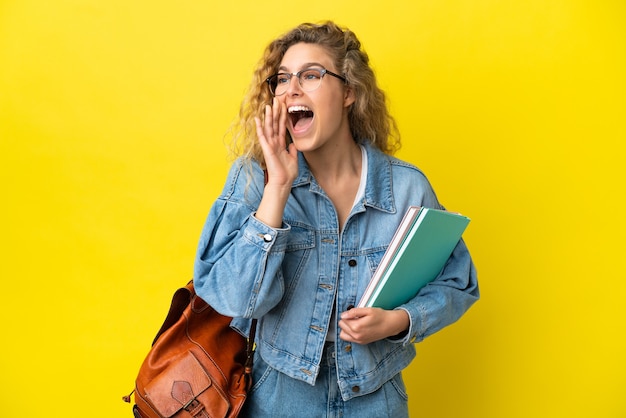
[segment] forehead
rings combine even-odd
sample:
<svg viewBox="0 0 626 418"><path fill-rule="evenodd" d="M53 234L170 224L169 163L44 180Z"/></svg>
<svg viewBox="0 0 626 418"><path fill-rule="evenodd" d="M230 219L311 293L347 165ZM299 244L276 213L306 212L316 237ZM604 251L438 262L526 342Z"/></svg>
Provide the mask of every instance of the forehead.
<svg viewBox="0 0 626 418"><path fill-rule="evenodd" d="M333 60L327 49L324 47L316 44L302 43L297 43L288 48L283 57L280 64L280 68L291 71L296 71L313 64L318 64L330 70L334 69Z"/></svg>

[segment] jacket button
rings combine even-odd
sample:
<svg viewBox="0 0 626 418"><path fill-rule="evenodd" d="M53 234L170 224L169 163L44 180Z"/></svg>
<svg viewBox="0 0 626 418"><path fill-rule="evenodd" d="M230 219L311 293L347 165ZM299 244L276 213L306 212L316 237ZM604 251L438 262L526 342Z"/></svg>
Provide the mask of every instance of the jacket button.
<svg viewBox="0 0 626 418"><path fill-rule="evenodd" d="M352 259L348 261L348 265L351 267L353 267L357 265L357 261L353 259Z"/></svg>
<svg viewBox="0 0 626 418"><path fill-rule="evenodd" d="M353 386L352 388L352 392L356 393L360 391L360 387L358 386Z"/></svg>
<svg viewBox="0 0 626 418"><path fill-rule="evenodd" d="M347 344L349 345L347 345L344 347L344 351L349 353L349 351L350 353L352 348L351 345Z"/></svg>

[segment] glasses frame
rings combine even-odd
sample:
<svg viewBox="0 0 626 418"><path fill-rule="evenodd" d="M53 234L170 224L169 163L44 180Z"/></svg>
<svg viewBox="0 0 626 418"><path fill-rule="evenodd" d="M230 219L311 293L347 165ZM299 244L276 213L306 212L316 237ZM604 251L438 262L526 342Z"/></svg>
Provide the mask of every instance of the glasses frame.
<svg viewBox="0 0 626 418"><path fill-rule="evenodd" d="M280 94L276 94L272 86L271 80L276 77L281 75L288 77L289 83L290 84L293 77L295 76L298 80L299 85L304 91L309 92L317 90L321 85L322 80L326 74L330 75L337 78L341 80L347 85L347 80L346 78L327 69L322 67L321 68L315 67L310 67L301 70L295 73L280 72L272 75L265 80L267 84L271 94L274 96L281 96L285 94L287 90ZM304 90L300 76L304 72L311 70L320 70L320 84L315 88L311 90Z"/></svg>

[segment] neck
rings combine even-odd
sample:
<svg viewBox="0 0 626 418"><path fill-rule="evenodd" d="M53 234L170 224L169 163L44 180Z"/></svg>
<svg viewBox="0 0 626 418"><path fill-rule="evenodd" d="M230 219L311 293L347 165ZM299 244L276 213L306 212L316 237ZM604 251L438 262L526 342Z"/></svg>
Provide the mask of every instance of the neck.
<svg viewBox="0 0 626 418"><path fill-rule="evenodd" d="M361 150L357 143L350 139L350 141L341 143L333 144L333 146L311 152L307 152L303 153L313 175L321 183L326 183L330 181L336 181L347 176L360 176L362 159Z"/></svg>

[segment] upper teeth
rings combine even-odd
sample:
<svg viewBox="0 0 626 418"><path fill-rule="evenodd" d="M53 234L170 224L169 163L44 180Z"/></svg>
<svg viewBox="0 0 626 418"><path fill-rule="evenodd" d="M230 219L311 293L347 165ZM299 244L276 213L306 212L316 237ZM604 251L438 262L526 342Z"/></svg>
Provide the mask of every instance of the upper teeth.
<svg viewBox="0 0 626 418"><path fill-rule="evenodd" d="M301 111L310 111L310 109L308 107L304 106L292 106L288 108L288 112L291 113Z"/></svg>

